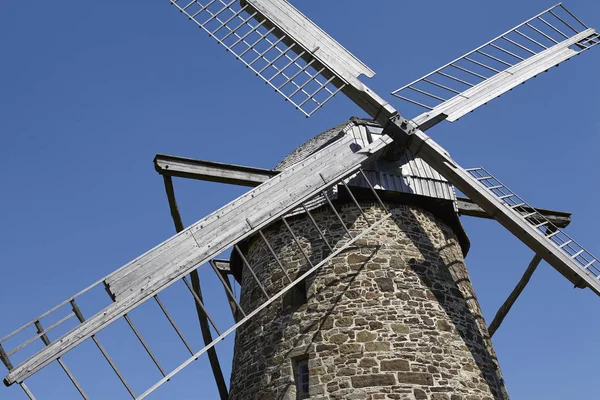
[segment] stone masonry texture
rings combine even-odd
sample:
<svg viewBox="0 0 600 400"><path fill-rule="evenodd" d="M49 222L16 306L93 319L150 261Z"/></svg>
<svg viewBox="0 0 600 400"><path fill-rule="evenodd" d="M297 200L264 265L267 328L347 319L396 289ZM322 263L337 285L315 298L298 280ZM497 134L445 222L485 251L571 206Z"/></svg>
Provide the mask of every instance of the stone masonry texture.
<svg viewBox="0 0 600 400"><path fill-rule="evenodd" d="M415 207L398 204L386 204L392 216L323 266L305 280L307 302L298 305L294 290L288 292L239 328L236 335L230 394L230 399L283 400L297 399L292 365L297 358L308 358L311 399L332 399L489 400L508 399L497 361L464 261L456 236L446 224L432 214ZM314 265L332 253L307 215L298 215L288 220L302 247L301 251L283 224L275 224L264 232L292 280L310 267L304 253ZM259 236L249 240L246 257L270 297L290 283ZM348 239L345 230L330 209L320 208L311 212L332 248L339 248ZM251 274L245 267L242 273L241 307L251 310L265 301L264 295ZM353 204L335 204L349 229L355 235L367 228L367 221ZM381 219L387 214L380 205L364 202L362 206L369 223Z"/></svg>

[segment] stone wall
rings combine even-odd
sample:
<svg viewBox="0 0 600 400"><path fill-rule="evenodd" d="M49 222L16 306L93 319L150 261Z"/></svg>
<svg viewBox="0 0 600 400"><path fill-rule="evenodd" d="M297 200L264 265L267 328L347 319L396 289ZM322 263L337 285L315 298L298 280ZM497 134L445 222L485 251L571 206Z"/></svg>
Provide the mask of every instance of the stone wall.
<svg viewBox="0 0 600 400"><path fill-rule="evenodd" d="M298 306L292 290L237 330L230 393L230 399L296 399L292 365L296 357L309 357L310 399L339 399L486 400L507 398L498 364L464 262L460 247L453 232L433 215L418 208L402 205L389 205L392 217L320 269L306 281L307 302ZM253 238L248 246L247 258L270 296L289 283L260 239ZM264 232L292 278L306 270L308 263L283 225L277 225ZM314 264L331 252L308 218L301 215L289 221L305 252ZM326 227L326 237L332 245L338 243L346 233L331 211L324 209L312 212L320 227ZM243 270L241 304L247 311L263 301L264 296L248 270ZM338 206L352 233L358 233L368 225L354 205ZM371 222L384 216L386 212L373 204L363 204L367 217Z"/></svg>

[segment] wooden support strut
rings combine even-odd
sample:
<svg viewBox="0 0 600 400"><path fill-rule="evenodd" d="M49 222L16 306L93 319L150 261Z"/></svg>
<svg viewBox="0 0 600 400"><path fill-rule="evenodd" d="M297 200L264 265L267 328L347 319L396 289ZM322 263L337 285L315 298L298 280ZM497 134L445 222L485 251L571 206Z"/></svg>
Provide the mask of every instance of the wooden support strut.
<svg viewBox="0 0 600 400"><path fill-rule="evenodd" d="M207 352L213 374L220 396L221 400L227 400L229 397L228 391L215 347L211 347ZM184 227L176 200L171 176L163 175L164 184L169 204L171 214L177 233L183 231ZM213 340L207 316L197 303L195 302L197 314L200 324L203 340L205 345L209 345ZM198 271L195 269L190 272L190 276L193 290L201 301L203 300Z"/></svg>
<svg viewBox="0 0 600 400"><path fill-rule="evenodd" d="M173 176L221 183L234 184L244 186L255 187L265 182L280 173L279 171L200 160L167 155L157 154L154 161L156 171L164 177ZM457 197L457 207L460 215L490 219L494 218L469 198ZM565 228L571 221L571 213L544 209L535 209L558 228Z"/></svg>
<svg viewBox="0 0 600 400"><path fill-rule="evenodd" d="M542 260L542 257L536 254L533 258L521 279L497 312L493 320L488 327L489 334L491 338L497 330L516 301L528 283L533 274Z"/></svg>

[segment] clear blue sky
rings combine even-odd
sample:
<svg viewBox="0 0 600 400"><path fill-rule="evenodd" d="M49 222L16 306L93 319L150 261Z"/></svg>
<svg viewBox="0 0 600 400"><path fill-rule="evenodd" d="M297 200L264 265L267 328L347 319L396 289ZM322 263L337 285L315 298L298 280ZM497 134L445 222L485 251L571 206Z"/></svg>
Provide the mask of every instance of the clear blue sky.
<svg viewBox="0 0 600 400"><path fill-rule="evenodd" d="M270 168L298 145L323 130L363 112L340 96L308 121L178 13L166 0L109 0L90 2L68 0L35 2L3 1L0 5L0 152L3 163L2 194L0 198L0 337L169 237L174 232L161 179L153 169L152 158L160 153ZM595 49L544 74L454 124L445 123L429 131L464 167L483 165L531 203L540 207L574 212L568 232L596 255L600 255L597 227L600 223L598 150L600 146L600 50ZM398 1L316 0L292 2L377 72L377 76L366 83L387 99L389 92L479 45L553 4L539 0L402 2ZM589 399L597 397L597 362L600 358L600 299L589 290L576 290L544 262L493 340L512 399ZM473 245L466 262L488 323L524 270L534 254L493 221L462 218ZM190 224L242 193L243 189L214 184L176 180L176 189L185 223ZM214 385L206 367L195 366L176 398L216 399ZM592 0L571 0L564 4L591 26L600 28L600 3ZM0 388L0 399L25 399L18 388ZM101 385L103 380L83 371L80 379ZM228 374L231 350L221 349L222 361ZM117 344L117 352L130 356L129 347ZM35 381L35 389L52 381ZM54 392L45 398L64 398Z"/></svg>

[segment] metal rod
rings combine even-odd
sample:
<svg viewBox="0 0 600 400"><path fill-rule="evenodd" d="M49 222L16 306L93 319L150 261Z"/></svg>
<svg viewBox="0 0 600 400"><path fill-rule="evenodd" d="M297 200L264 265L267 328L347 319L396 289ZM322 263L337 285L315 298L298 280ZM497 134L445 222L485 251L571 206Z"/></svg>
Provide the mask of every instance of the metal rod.
<svg viewBox="0 0 600 400"><path fill-rule="evenodd" d="M347 86L345 83L343 83L333 92L332 92L328 89L326 89L330 94L331 95L317 105L310 113L306 113L305 111L301 109L302 112L308 117L309 117L318 110L331 99L337 95L341 90Z"/></svg>
<svg viewBox="0 0 600 400"><path fill-rule="evenodd" d="M208 34L213 37L218 31L224 27L230 22L243 12L248 6L248 4L246 4L237 11L230 10L233 14L230 18L222 23L218 28ZM236 31L241 25L237 27L235 29ZM230 33L234 31L234 30L231 30ZM222 40L218 40L219 43Z"/></svg>
<svg viewBox="0 0 600 400"><path fill-rule="evenodd" d="M555 39L548 35L544 32L532 25L528 23L527 25L532 29L549 40L556 44L560 43L559 42L555 40Z"/></svg>
<svg viewBox="0 0 600 400"><path fill-rule="evenodd" d="M308 97L301 103L299 104L298 108L300 108L310 99L314 99L314 96L320 92L321 90L325 89L330 93L332 92L327 89L327 85L328 85L337 77L333 76L330 79L323 83L320 82L316 80L316 78L313 80L316 82L321 86L316 90ZM325 69L323 68L319 73L323 71Z"/></svg>
<svg viewBox="0 0 600 400"><path fill-rule="evenodd" d="M268 38L269 33L273 30L271 30L265 35L264 35L257 31L257 32L267 43L272 44L274 43ZM285 51L284 55L288 60L292 60L292 58ZM299 68L302 68L302 66L296 62L298 60L294 60L294 65ZM312 78L313 78L308 72L304 71L305 74ZM309 94L304 91L302 92L307 95ZM244 63L248 66L246 62L244 60ZM295 86L299 86L295 83L294 82ZM258 53L255 49L254 52ZM317 102L315 101L315 103L319 103ZM277 49L280 51L282 50Z"/></svg>
<svg viewBox="0 0 600 400"><path fill-rule="evenodd" d="M277 88L279 90L291 82L299 75L307 69L311 64L317 60L313 59L308 63L303 67L304 68L298 70L295 74L288 78L287 77L287 81L286 81ZM296 94L298 90L302 89L302 87L300 87L291 95ZM309 82L310 80L306 81ZM306 85L306 84L307 83L303 84Z"/></svg>
<svg viewBox="0 0 600 400"><path fill-rule="evenodd" d="M279 39L272 44L265 50L258 55L255 59L249 62L250 67L251 66L257 61L262 58L270 51L287 37L287 35L282 35Z"/></svg>
<svg viewBox="0 0 600 400"><path fill-rule="evenodd" d="M493 43L490 43L490 47L491 46L501 51L518 59L522 61L526 60L524 58L505 49Z"/></svg>
<svg viewBox="0 0 600 400"><path fill-rule="evenodd" d="M400 95L396 94L393 95L405 101L407 101L414 104L427 109L429 110L433 110L434 108L431 107L418 102Z"/></svg>
<svg viewBox="0 0 600 400"><path fill-rule="evenodd" d="M251 267L245 256L244 256L242 252L239 248L237 244L233 246L237 252L243 261L243 262L248 269L260 288L267 299L271 299L270 298L266 291L264 287L256 275L254 271Z"/></svg>
<svg viewBox="0 0 600 400"><path fill-rule="evenodd" d="M238 38L235 42L228 46L225 46L228 51L232 51L235 54L233 50L234 47L241 43L245 44L249 50L253 46L244 40L266 22L266 20L264 20L258 24L243 35L241 36L237 34L237 30L245 24L242 24L234 29L227 27L230 31L230 33L234 35ZM244 21L248 23L251 18L249 18ZM240 58L240 56L236 54L236 57Z"/></svg>
<svg viewBox="0 0 600 400"><path fill-rule="evenodd" d="M231 290L230 285L229 285L225 282L224 278L218 270L216 266L213 261L212 259L209 263L221 282L225 290L229 297L235 304L237 308L242 314L244 316L246 316L246 314L235 298L235 296Z"/></svg>
<svg viewBox="0 0 600 400"><path fill-rule="evenodd" d="M25 384L26 383L22 382L19 385L23 390L30 400L36 400L35 396L33 394Z"/></svg>
<svg viewBox="0 0 600 400"><path fill-rule="evenodd" d="M501 71L498 70L485 64L472 59L468 57L465 57L464 59L472 63L480 66L491 71L496 73L500 73Z"/></svg>
<svg viewBox="0 0 600 400"><path fill-rule="evenodd" d="M67 375L70 380L84 399L88 400L89 399L78 382L77 381L61 358L59 357L57 361ZM45 346L50 346L51 342L47 336L42 326L40 321L36 321L35 325L38 333L42 334L41 338Z"/></svg>
<svg viewBox="0 0 600 400"><path fill-rule="evenodd" d="M589 29L589 27L584 23L563 5L561 3L561 8L564 10L576 20L584 27L587 29Z"/></svg>
<svg viewBox="0 0 600 400"><path fill-rule="evenodd" d="M163 376L166 376L166 373L143 338L133 323L128 314L124 314L124 318L146 351L152 360Z"/></svg>
<svg viewBox="0 0 600 400"><path fill-rule="evenodd" d="M268 81L267 79L267 83L271 83L272 80L276 77L281 74L296 61L302 57L306 52L307 51L302 51L302 52L298 54L295 58L283 67L284 68L279 69L273 65L273 66L278 72L272 76ZM276 90L278 90L277 87ZM287 80L287 75L286 78Z"/></svg>
<svg viewBox="0 0 600 400"><path fill-rule="evenodd" d="M237 33L234 33L235 36L239 38L238 40L228 47L233 53L233 48L241 42L248 47L244 51L239 54L235 54L237 58L240 59L249 51L254 49L254 48L263 38L261 35L256 41L251 44L246 41L245 39L263 25L263 24L267 20L263 20L262 22L258 24L249 31L242 36L237 35ZM274 26L271 30L272 31L274 30ZM257 54L259 52L255 51Z"/></svg>
<svg viewBox="0 0 600 400"><path fill-rule="evenodd" d="M74 314L70 313L54 324L49 327L46 331L39 333L25 342L8 352L8 356L12 355L42 336L43 334L48 332L52 330L67 320L74 316ZM33 321L36 326L39 321L40 320Z"/></svg>
<svg viewBox="0 0 600 400"><path fill-rule="evenodd" d="M501 38L524 50L532 54L532 55L536 55L537 53L522 45L516 42L511 39L506 37L503 37Z"/></svg>
<svg viewBox="0 0 600 400"><path fill-rule="evenodd" d="M548 22L541 17L539 17L539 21L540 20L545 24L561 35L566 39L570 38L569 37L569 36L565 34L553 25Z"/></svg>
<svg viewBox="0 0 600 400"><path fill-rule="evenodd" d="M442 85L438 83L427 79L423 79L423 81L428 83L446 90L460 95L462 93L446 86Z"/></svg>
<svg viewBox="0 0 600 400"><path fill-rule="evenodd" d="M287 229L290 233L294 241L302 254L307 261L308 264L312 267L313 265L310 259L302 247L298 239L292 230L287 221L284 217L282 217L282 221L283 221Z"/></svg>
<svg viewBox="0 0 600 400"><path fill-rule="evenodd" d="M192 20L198 15L209 7L217 1L215 0L211 0L209 3L204 6L201 7L197 12L192 15L191 15L186 12L186 13ZM191 2L182 9L182 11L186 11L192 4L196 3L197 4L201 4L196 1L195 0Z"/></svg>
<svg viewBox="0 0 600 400"><path fill-rule="evenodd" d="M280 268L291 284L293 281L290 277L288 273L279 259L277 255L272 248L270 244L262 231L263 230L259 230L259 233L264 242Z"/></svg>
<svg viewBox="0 0 600 400"><path fill-rule="evenodd" d="M307 95L307 100L311 99L312 95L307 93L304 89L309 83L315 81L315 78L325 70L325 66L323 68L316 72L317 73L313 76L312 76L301 85L297 87L297 89L287 97L291 98L295 95L301 90ZM315 60L314 58L311 62L307 63L305 67L298 72L300 73L305 72ZM304 102L299 106L299 107L304 104Z"/></svg>
<svg viewBox="0 0 600 400"><path fill-rule="evenodd" d="M145 398L183 369L196 360L209 349L213 347L225 337L252 318L279 298L293 287L299 282L305 279L323 265L327 263L354 243L369 233L380 225L386 220L392 216L388 213L379 221L367 228L313 267L297 278L292 284L285 287L272 297L259 306L244 318L231 327L219 337L182 363L165 377L160 380L138 397L137 400L141 400Z"/></svg>
<svg viewBox="0 0 600 400"><path fill-rule="evenodd" d="M302 206L317 231L331 252L333 249L325 237L322 231L319 227L309 210L304 203Z"/></svg>
<svg viewBox="0 0 600 400"><path fill-rule="evenodd" d="M350 237L351 238L353 238L353 236L348 229L340 216L338 212L335 208L329 197L326 192L327 191L322 191L322 193L332 210L340 222L345 231Z"/></svg>
<svg viewBox="0 0 600 400"><path fill-rule="evenodd" d="M363 177L377 200L384 210L389 214L390 212L389 210L380 197L377 193L375 189L370 182L362 168L360 168L359 171Z"/></svg>
<svg viewBox="0 0 600 400"><path fill-rule="evenodd" d="M407 88L416 92L420 93L432 98L445 102L447 99L442 98L438 96L434 95L420 89L416 88L412 86L410 86Z"/></svg>
<svg viewBox="0 0 600 400"><path fill-rule="evenodd" d="M119 379L134 400L136 397L133 391L108 354L104 348L97 339L96 335L92 335L91 337L93 341L96 345ZM76 316L82 324L85 320L85 319L82 313L74 299L70 301L73 311Z"/></svg>
<svg viewBox="0 0 600 400"><path fill-rule="evenodd" d="M224 24L218 17L221 13L227 9L230 5L234 4L237 0L234 0L227 5L221 9L215 13L213 14L210 10L206 9L206 12L212 16L200 25L203 28L211 21L216 19L219 23L223 25ZM210 32L208 32L210 36L212 36Z"/></svg>
<svg viewBox="0 0 600 400"><path fill-rule="evenodd" d="M153 297L168 320L190 353L191 354L193 354L193 350L179 329L169 313L168 312L164 306L158 295L154 295Z"/></svg>
<svg viewBox="0 0 600 400"><path fill-rule="evenodd" d="M452 64L451 67L453 67L469 74L475 76L484 80L487 80L488 78L484 76L474 72L462 67Z"/></svg>
<svg viewBox="0 0 600 400"><path fill-rule="evenodd" d="M214 38L218 40L216 41L226 47L226 51L230 51L229 46L228 46L223 42L227 39L232 35L234 35L241 27L245 25L258 14L258 12L254 12L253 14L248 15L248 17L244 19L242 19L242 21L239 25L234 28L226 27L230 30L229 31L225 36L220 39Z"/></svg>
<svg viewBox="0 0 600 400"><path fill-rule="evenodd" d="M365 213L348 186L344 180L342 180L342 183L345 188L350 196L352 200L367 223L369 225L371 225L368 218Z"/></svg>
<svg viewBox="0 0 600 400"><path fill-rule="evenodd" d="M278 51L280 51L280 54L278 55L271 61L260 70L255 73L258 75L262 74L265 70L271 66L280 59L297 44L293 43L285 49L283 50L277 48ZM279 71L280 70L275 67L274 68L279 72ZM287 67L292 64L291 63L286 66L287 69Z"/></svg>
<svg viewBox="0 0 600 400"><path fill-rule="evenodd" d="M574 28L569 24L553 12L551 11L549 11L552 15L562 22L568 27L576 33L579 33L579 31Z"/></svg>
<svg viewBox="0 0 600 400"><path fill-rule="evenodd" d="M516 33L521 36L532 42L541 47L544 49L545 49L549 48L543 45L537 41L531 38L518 30L515 30L515 34Z"/></svg>
<svg viewBox="0 0 600 400"><path fill-rule="evenodd" d="M513 65L487 53L482 51L478 50L478 53L486 57L496 61L509 67L512 67Z"/></svg>
<svg viewBox="0 0 600 400"><path fill-rule="evenodd" d="M475 85L461 79L455 77L449 74L445 73L441 71L438 71L437 74L438 74L453 80L471 87L474 87Z"/></svg>
<svg viewBox="0 0 600 400"><path fill-rule="evenodd" d="M185 275L182 279L189 290L195 299L198 306L200 307L202 311L206 316L217 333L220 335L220 332L217 327L211 316L208 313L202 301L198 295L194 290L192 286L189 282L186 276L185 278Z"/></svg>

